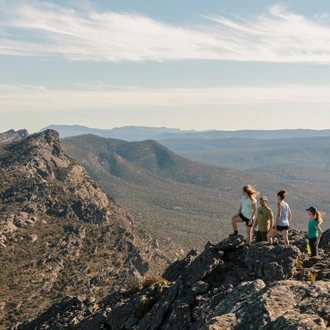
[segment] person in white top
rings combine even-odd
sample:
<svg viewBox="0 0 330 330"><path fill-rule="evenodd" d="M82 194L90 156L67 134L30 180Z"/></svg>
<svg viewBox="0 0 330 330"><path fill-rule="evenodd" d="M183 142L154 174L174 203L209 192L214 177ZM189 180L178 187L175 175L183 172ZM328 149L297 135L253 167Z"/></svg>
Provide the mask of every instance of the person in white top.
<svg viewBox="0 0 330 330"><path fill-rule="evenodd" d="M277 232L281 232L283 239L285 245L289 245L288 233L289 225L292 216L291 211L289 206L284 200L286 192L285 190L280 190L277 194L277 214L273 228L268 232L267 237L267 241L271 243L272 243L272 238Z"/></svg>
<svg viewBox="0 0 330 330"><path fill-rule="evenodd" d="M240 207L238 213L233 216L231 220L232 225L234 232L228 236L234 236L238 235L238 223L245 222L246 224L246 244L250 244L251 240L251 236L253 223L257 208L257 201L255 197L260 193L254 189L251 185L243 186L242 192L242 196L240 200Z"/></svg>

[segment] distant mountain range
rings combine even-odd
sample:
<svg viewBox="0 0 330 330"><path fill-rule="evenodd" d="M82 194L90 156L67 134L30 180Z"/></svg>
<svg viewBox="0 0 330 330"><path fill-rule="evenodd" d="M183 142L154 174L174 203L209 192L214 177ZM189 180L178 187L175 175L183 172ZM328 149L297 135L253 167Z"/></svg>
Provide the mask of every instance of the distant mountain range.
<svg viewBox="0 0 330 330"><path fill-rule="evenodd" d="M171 139L159 141L165 146L176 153L195 161L224 167L240 169L240 170L253 169L272 166L297 167L308 169L315 169L330 170L330 135L323 137L292 138L280 139L240 139L236 138L224 139Z"/></svg>
<svg viewBox="0 0 330 330"><path fill-rule="evenodd" d="M276 192L283 188L289 191L288 201L294 214L294 227L304 228L306 220L306 208L310 203L315 204L323 211L330 212L330 204L327 197L330 193L329 175L325 176L323 184L320 178L311 174L312 170L303 169L297 172L295 178L295 170L287 171L283 168L277 168L266 173L268 169L257 171L242 171L198 163L179 156L159 143L151 140L134 142L103 138L93 135L84 135L61 140L63 145L69 155L79 161L99 184L133 215L137 221L141 221L143 226L152 232L165 246L166 237L171 237L176 243L180 243L187 249L194 247L200 248L209 239L214 240L224 237L231 231L230 218L237 211L241 188L247 184L254 184L261 193L269 197L269 204L274 210L275 206ZM250 153L251 159L258 156L259 148ZM315 185L308 178L315 179Z"/></svg>
<svg viewBox="0 0 330 330"><path fill-rule="evenodd" d="M206 248L192 268L187 268L197 254L194 249L181 262L173 264L171 271L183 276L175 285L177 277L155 280L152 293L140 294L129 303L128 299L140 288L149 271L162 269L171 261L183 255L183 249L202 248L208 240L217 242L231 231L230 218L237 210L242 186L248 184L256 185L257 190L269 197L269 204L274 210L276 193L281 188L288 190L288 201L293 212L292 227L306 229L307 218L305 209L313 204L326 214L322 226L324 230L328 227L327 215L330 211L329 137L282 139L170 139L159 142L150 139L132 142L89 134L61 139L55 130L47 130L30 136L26 130L11 130L0 135L0 328L13 329L36 329L41 324L76 329L82 329L77 323L86 322L84 329L101 328L108 322L114 328L133 328L139 321L143 330L147 324L153 326L160 315L157 307L170 306L175 322L183 322L181 302L191 299L191 292L199 296L203 292L206 299L211 299L201 280L213 282L213 294L220 294L219 301L247 278L240 276L228 286L228 292L223 292L223 285L219 286L225 270L230 281L238 270L236 261L241 264L242 274L253 280L256 273L269 279L274 275L284 274L277 266L269 271L270 259L266 259L264 268L255 257L256 253L272 255L273 246L255 245L252 250L239 242L240 252L227 240L233 250L226 255L221 252L216 259L214 247L223 245L207 243ZM168 144L179 153L191 152L190 157L199 155L199 162L186 159L163 145ZM305 249L305 233L291 230L300 245ZM246 270L247 254L257 262L252 272ZM24 323L52 304L51 308L30 324ZM201 163L210 161L212 154L217 160L217 166ZM172 319L164 309L163 318L171 326ZM169 285L173 288L174 300L165 293ZM280 263L287 264L282 257L285 247L277 254ZM207 305L198 297L199 302L209 311L214 301ZM325 276L320 270L321 263L312 271ZM128 306L124 326L122 310ZM196 280L200 289L190 287ZM91 315L98 310L98 314L92 320ZM156 299L166 299L161 303L156 303ZM69 312L79 308L79 314ZM259 269L268 270L263 276ZM149 312L155 306L152 318ZM234 169L245 166L248 170ZM186 313L190 318L192 314L190 310ZM113 293L101 300L108 292ZM213 264L218 257L220 263ZM294 257L293 266L298 263ZM242 224L240 231L245 232Z"/></svg>
<svg viewBox="0 0 330 330"><path fill-rule="evenodd" d="M170 136L173 134L189 133L193 133L197 132L193 130L189 131L181 131L180 129L161 127L146 127L132 126L118 127L111 129L103 129L91 128L83 126L77 125L51 125L47 127L40 130L53 129L59 132L61 138L69 137L86 134L93 134L102 137L120 139L128 141L139 141L148 139L152 139L157 140L156 137L165 135L165 137Z"/></svg>
<svg viewBox="0 0 330 330"><path fill-rule="evenodd" d="M210 130L206 131L186 130L182 130L173 128L159 127L148 127L132 126L118 127L111 129L99 129L76 125L51 125L40 130L53 129L59 132L61 138L87 134L93 134L101 137L121 139L128 141L140 141L148 139L159 141L167 139L226 139L230 138L251 139L281 139L297 137L309 137L330 136L330 129L324 130L300 129L261 130L242 130L232 131Z"/></svg>

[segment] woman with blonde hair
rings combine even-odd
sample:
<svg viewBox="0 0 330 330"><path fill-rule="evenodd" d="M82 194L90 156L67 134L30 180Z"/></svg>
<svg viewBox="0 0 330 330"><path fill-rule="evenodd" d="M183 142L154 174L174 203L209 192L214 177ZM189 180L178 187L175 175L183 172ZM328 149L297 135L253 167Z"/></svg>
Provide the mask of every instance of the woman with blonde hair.
<svg viewBox="0 0 330 330"><path fill-rule="evenodd" d="M312 206L305 210L307 211L310 218L310 219L308 223L308 227L307 238L308 238L312 256L317 256L318 254L318 247L322 234L322 230L320 226L323 220L322 221L322 216L321 212L316 209L316 208Z"/></svg>
<svg viewBox="0 0 330 330"><path fill-rule="evenodd" d="M255 197L260 193L254 189L251 185L247 185L242 188L242 196L240 200L240 207L237 214L232 217L231 221L234 232L228 236L234 236L238 235L238 223L245 222L246 224L246 243L250 245L251 239L251 235L253 223L257 208L257 201Z"/></svg>
<svg viewBox="0 0 330 330"><path fill-rule="evenodd" d="M277 214L276 216L274 225L272 229L271 228L267 235L267 240L268 242L272 242L272 238L277 232L281 232L284 242L285 245L289 245L288 234L289 223L291 219L292 216L290 208L288 204L284 201L286 192L285 190L280 190L277 194Z"/></svg>

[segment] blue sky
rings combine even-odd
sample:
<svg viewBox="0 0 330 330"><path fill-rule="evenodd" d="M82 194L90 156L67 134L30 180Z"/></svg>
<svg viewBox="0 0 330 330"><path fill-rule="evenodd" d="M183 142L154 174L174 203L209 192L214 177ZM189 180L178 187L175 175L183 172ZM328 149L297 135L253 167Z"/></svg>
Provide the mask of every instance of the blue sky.
<svg viewBox="0 0 330 330"><path fill-rule="evenodd" d="M301 128L323 129L330 128L330 1L321 0L316 2L301 0L282 2L264 0L248 1L193 0L167 1L121 0L77 1L0 0L0 131L25 128L31 133L51 124L78 124L91 127L110 128L129 125L165 127L202 130L215 129L223 130Z"/></svg>

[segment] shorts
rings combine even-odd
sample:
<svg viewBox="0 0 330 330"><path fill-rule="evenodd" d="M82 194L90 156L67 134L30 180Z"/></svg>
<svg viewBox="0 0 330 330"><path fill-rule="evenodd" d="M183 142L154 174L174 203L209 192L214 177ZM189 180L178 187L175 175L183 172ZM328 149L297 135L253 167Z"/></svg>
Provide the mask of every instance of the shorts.
<svg viewBox="0 0 330 330"><path fill-rule="evenodd" d="M289 226L276 226L276 228L278 231L287 230L288 230Z"/></svg>
<svg viewBox="0 0 330 330"><path fill-rule="evenodd" d="M239 217L243 220L241 221L245 222L247 227L252 227L253 223L253 222L252 220L251 225L248 224L250 220L251 219L246 218L241 212L239 215Z"/></svg>
<svg viewBox="0 0 330 330"><path fill-rule="evenodd" d="M269 232L263 232L258 230L256 233L255 243L256 242L267 241L267 233Z"/></svg>

